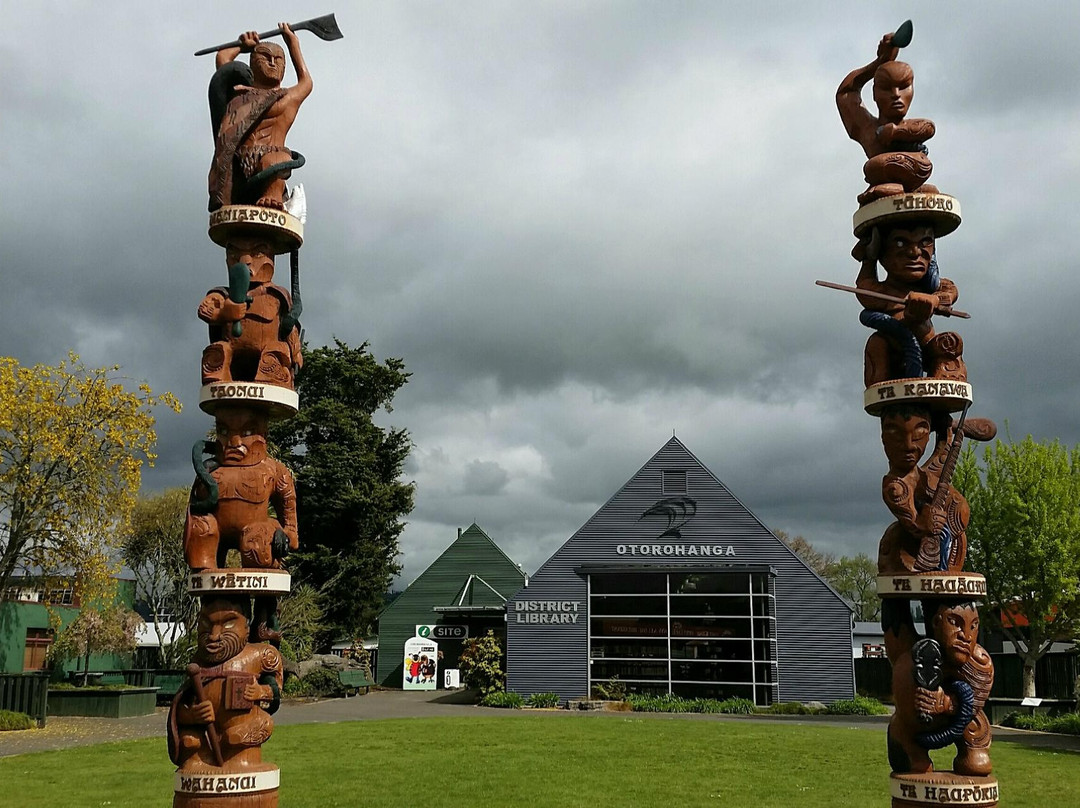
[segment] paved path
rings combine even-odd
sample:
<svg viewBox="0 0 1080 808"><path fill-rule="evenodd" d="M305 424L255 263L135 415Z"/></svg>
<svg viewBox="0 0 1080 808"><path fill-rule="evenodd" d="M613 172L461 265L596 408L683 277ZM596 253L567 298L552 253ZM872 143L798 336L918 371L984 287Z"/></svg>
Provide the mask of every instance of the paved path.
<svg viewBox="0 0 1080 808"><path fill-rule="evenodd" d="M310 702L285 702L274 716L276 725L405 718L488 716L497 717L521 715L519 711L477 707L466 701L463 693L391 691L374 691L366 696ZM66 717L50 717L44 729L0 733L0 757L104 743L154 737L165 738L166 708L159 708L153 715L122 719ZM635 713L633 717L654 720L693 720L716 721L745 720L775 723L818 724L826 723L883 732L887 721L880 717L836 716L777 716L763 717L684 714ZM994 741L1010 741L1032 746L1080 753L1080 737L1033 732L994 727ZM558 719L574 718L587 719L625 718L627 714L614 712L573 712L566 710L542 710L531 714Z"/></svg>

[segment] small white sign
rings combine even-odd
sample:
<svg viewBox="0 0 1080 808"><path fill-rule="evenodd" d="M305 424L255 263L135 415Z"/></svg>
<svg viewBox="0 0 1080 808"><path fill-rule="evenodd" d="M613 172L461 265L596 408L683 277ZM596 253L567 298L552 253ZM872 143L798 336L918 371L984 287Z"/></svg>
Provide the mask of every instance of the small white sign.
<svg viewBox="0 0 1080 808"><path fill-rule="evenodd" d="M444 669L444 687L447 689L457 689L461 687L460 680L460 669Z"/></svg>
<svg viewBox="0 0 1080 808"><path fill-rule="evenodd" d="M1021 701L1021 706L1028 707L1039 707L1043 700L1042 698L1032 697L1026 697Z"/></svg>

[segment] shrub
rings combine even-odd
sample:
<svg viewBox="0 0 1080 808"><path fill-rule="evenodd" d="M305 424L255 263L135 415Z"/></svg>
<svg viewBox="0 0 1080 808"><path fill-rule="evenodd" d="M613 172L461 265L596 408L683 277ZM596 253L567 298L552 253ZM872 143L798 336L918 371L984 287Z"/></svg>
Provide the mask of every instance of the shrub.
<svg viewBox="0 0 1080 808"><path fill-rule="evenodd" d="M754 712L754 702L744 698L729 698L722 701L714 699L698 698L687 699L673 694L647 695L631 694L625 698L634 711L675 713L680 712L690 713L749 714Z"/></svg>
<svg viewBox="0 0 1080 808"><path fill-rule="evenodd" d="M503 651L492 630L488 630L486 637L472 638L467 641L459 660L463 684L468 688L479 690L482 698L494 693L505 691L505 673L502 668Z"/></svg>
<svg viewBox="0 0 1080 808"><path fill-rule="evenodd" d="M560 700L558 694L551 692L544 692L540 693L535 693L531 695L526 699L525 704L530 707L539 708L550 708L558 706Z"/></svg>
<svg viewBox="0 0 1080 808"><path fill-rule="evenodd" d="M304 695L304 686L302 680L294 675L285 678L282 690L282 695L286 697L300 697Z"/></svg>
<svg viewBox="0 0 1080 808"><path fill-rule="evenodd" d="M286 680L283 689L283 695L290 697L335 697L343 694L345 689L341 684L336 671L326 667L319 667L310 671L301 679L292 676Z"/></svg>
<svg viewBox="0 0 1080 808"><path fill-rule="evenodd" d="M617 676L614 676L606 682L598 682L592 686L592 694L593 698L602 700L623 701L627 699L627 692L625 684L620 681Z"/></svg>
<svg viewBox="0 0 1080 808"><path fill-rule="evenodd" d="M719 703L719 712L727 714L752 714L755 709L754 702L748 699L736 697L731 697Z"/></svg>
<svg viewBox="0 0 1080 808"><path fill-rule="evenodd" d="M818 710L813 709L799 702L782 702L775 703L767 707L758 709L757 712L765 714L782 715L810 715L817 714Z"/></svg>
<svg viewBox="0 0 1080 808"><path fill-rule="evenodd" d="M1011 713L1001 722L1003 726L1038 731L1080 735L1080 713L1067 713L1052 717L1048 715L1039 713L1033 714Z"/></svg>
<svg viewBox="0 0 1080 808"><path fill-rule="evenodd" d="M827 707L826 713L832 715L885 715L889 714L888 708L876 699L858 695L852 699L844 699L835 701Z"/></svg>
<svg viewBox="0 0 1080 808"><path fill-rule="evenodd" d="M24 713L5 710L0 710L0 731L4 731L25 730L30 729L34 726L32 718Z"/></svg>
<svg viewBox="0 0 1080 808"><path fill-rule="evenodd" d="M483 697L480 702L480 706L502 708L521 709L524 703L522 697L517 693L501 691L493 691Z"/></svg>

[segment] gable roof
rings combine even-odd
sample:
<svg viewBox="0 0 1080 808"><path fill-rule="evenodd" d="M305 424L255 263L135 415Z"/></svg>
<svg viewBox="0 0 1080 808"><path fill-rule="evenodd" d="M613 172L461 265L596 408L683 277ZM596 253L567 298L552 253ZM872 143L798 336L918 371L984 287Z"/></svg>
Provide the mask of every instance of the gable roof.
<svg viewBox="0 0 1080 808"><path fill-rule="evenodd" d="M526 576L521 568L474 522L434 561L417 577L401 595L383 609L379 616L380 622L395 619L398 614L423 615L423 620L431 620L434 607L465 606L503 607L507 597L524 585Z"/></svg>
<svg viewBox="0 0 1080 808"><path fill-rule="evenodd" d="M826 589L850 611L852 606L751 512L677 437L673 436L544 563L529 582L530 587L542 583L547 574L558 574L570 560L577 564L594 562L589 557L599 553L611 556L616 545L670 543L684 539L689 542L706 540L734 548L736 555L722 559L726 564L770 564L781 575L809 576ZM665 523L664 512L676 500L663 493L663 474L671 471L685 471L687 475L687 498L693 502L693 513L681 514L682 524L673 524L679 538L663 535L674 527L670 516ZM665 565L662 558L624 556L622 561ZM667 562L687 560L670 558Z"/></svg>

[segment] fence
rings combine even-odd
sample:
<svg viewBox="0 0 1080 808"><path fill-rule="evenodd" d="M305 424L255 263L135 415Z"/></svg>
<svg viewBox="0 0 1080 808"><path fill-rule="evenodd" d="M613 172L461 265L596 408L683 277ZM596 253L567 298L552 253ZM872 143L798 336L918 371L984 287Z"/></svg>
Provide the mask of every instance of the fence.
<svg viewBox="0 0 1080 808"><path fill-rule="evenodd" d="M46 722L49 673L8 674L0 672L0 709L24 713L35 719L39 727L44 727Z"/></svg>

